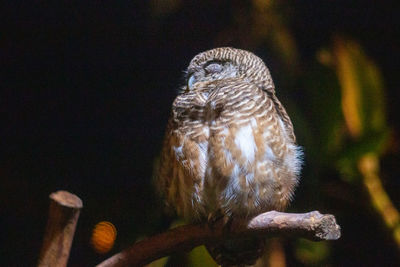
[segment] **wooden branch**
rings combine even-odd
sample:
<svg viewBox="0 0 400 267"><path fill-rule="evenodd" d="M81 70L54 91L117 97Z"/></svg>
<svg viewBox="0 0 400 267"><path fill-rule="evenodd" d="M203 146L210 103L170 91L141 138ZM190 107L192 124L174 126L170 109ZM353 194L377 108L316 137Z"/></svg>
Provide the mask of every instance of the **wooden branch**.
<svg viewBox="0 0 400 267"><path fill-rule="evenodd" d="M277 235L283 235L307 238L315 241L326 240L335 240L340 238L340 226L336 224L335 216L331 215L324 215L316 211L300 214L271 211L256 216L245 225L233 221L229 231L227 231L222 220L217 222L210 227L208 223L197 225L187 225L175 228L168 231L141 241L136 243L125 250L111 257L98 265L97 267L141 266L180 250L189 251L197 246L209 243L215 243L225 239L235 239L254 236L259 237L269 237Z"/></svg>
<svg viewBox="0 0 400 267"><path fill-rule="evenodd" d="M75 231L76 226L79 216L80 210L83 205L81 199L75 195L65 191L58 191L49 195L51 199L47 224L43 243L39 259L38 266L42 267L47 266L66 266L69 256L71 246Z"/></svg>

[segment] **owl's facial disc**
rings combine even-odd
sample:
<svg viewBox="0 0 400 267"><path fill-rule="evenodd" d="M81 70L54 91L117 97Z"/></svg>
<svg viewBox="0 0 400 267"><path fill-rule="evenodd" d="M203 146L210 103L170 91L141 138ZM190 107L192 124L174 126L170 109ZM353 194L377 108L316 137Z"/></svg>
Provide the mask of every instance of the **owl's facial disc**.
<svg viewBox="0 0 400 267"><path fill-rule="evenodd" d="M203 67L203 68L190 75L187 81L187 86L189 90L192 90L195 83L201 81L205 81L209 80L210 76L214 76L219 74L220 73L224 70L223 62L220 62L212 61L208 63Z"/></svg>
<svg viewBox="0 0 400 267"><path fill-rule="evenodd" d="M187 80L187 90L194 90L194 85L198 82L209 82L219 80L226 78L232 78L237 76L238 72L238 67L233 64L232 62L228 61L211 60L200 66L194 69Z"/></svg>
<svg viewBox="0 0 400 267"><path fill-rule="evenodd" d="M209 64L204 67L205 71L210 74L213 74L222 72L223 68L222 63L220 62L210 62Z"/></svg>

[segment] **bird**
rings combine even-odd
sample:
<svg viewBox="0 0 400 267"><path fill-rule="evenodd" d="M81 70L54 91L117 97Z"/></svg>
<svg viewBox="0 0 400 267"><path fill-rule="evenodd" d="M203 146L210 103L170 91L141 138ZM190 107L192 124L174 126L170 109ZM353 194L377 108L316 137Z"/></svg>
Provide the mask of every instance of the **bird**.
<svg viewBox="0 0 400 267"><path fill-rule="evenodd" d="M156 172L156 184L165 201L167 206L187 221L195 223L209 222L219 218L224 218L228 220L248 220L261 213L273 210L284 210L293 197L294 191L298 184L302 163L302 148L297 145L292 122L285 109L276 96L275 87L269 70L262 59L251 52L230 47L219 47L197 54L191 61L185 73L185 81L173 102L160 155L160 162ZM208 251L217 263L223 266L241 266L253 264L262 255L264 240L252 240L228 241L207 246Z"/></svg>

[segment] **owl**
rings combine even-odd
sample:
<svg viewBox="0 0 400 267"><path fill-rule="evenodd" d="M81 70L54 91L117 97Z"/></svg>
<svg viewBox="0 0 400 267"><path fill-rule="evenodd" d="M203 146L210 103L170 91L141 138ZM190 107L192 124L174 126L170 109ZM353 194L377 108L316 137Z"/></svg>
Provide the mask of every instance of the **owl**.
<svg viewBox="0 0 400 267"><path fill-rule="evenodd" d="M302 154L301 149L297 145L292 123L285 109L277 98L274 85L269 70L260 58L248 51L227 47L222 47L203 52L193 57L187 69L185 83L172 105L172 111L168 124L158 167L156 183L168 206L174 208L178 215L190 222L206 222L213 218L228 218L228 220L247 220L260 213L272 210L283 210L292 198L294 190L298 183ZM263 240L242 240L240 241L228 241L208 246L209 252L218 263L224 266L253 264L262 251Z"/></svg>

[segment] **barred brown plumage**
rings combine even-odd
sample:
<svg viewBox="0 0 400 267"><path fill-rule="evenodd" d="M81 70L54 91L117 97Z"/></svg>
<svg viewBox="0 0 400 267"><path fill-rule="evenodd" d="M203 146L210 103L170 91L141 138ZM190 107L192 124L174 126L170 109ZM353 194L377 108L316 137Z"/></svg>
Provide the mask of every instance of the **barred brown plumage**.
<svg viewBox="0 0 400 267"><path fill-rule="evenodd" d="M223 216L233 220L246 220L252 216L271 210L281 210L286 207L297 184L301 165L301 151L297 145L291 120L275 94L275 88L269 71L261 59L248 51L226 47L213 49L199 54L193 58L188 67L187 83L173 102L171 117L168 124L157 176L157 185L166 198L167 204L175 209L179 215L190 221L204 221L211 217ZM209 251L217 262L224 265L251 263L262 253L260 240L244 240L240 242L229 242L209 247Z"/></svg>

